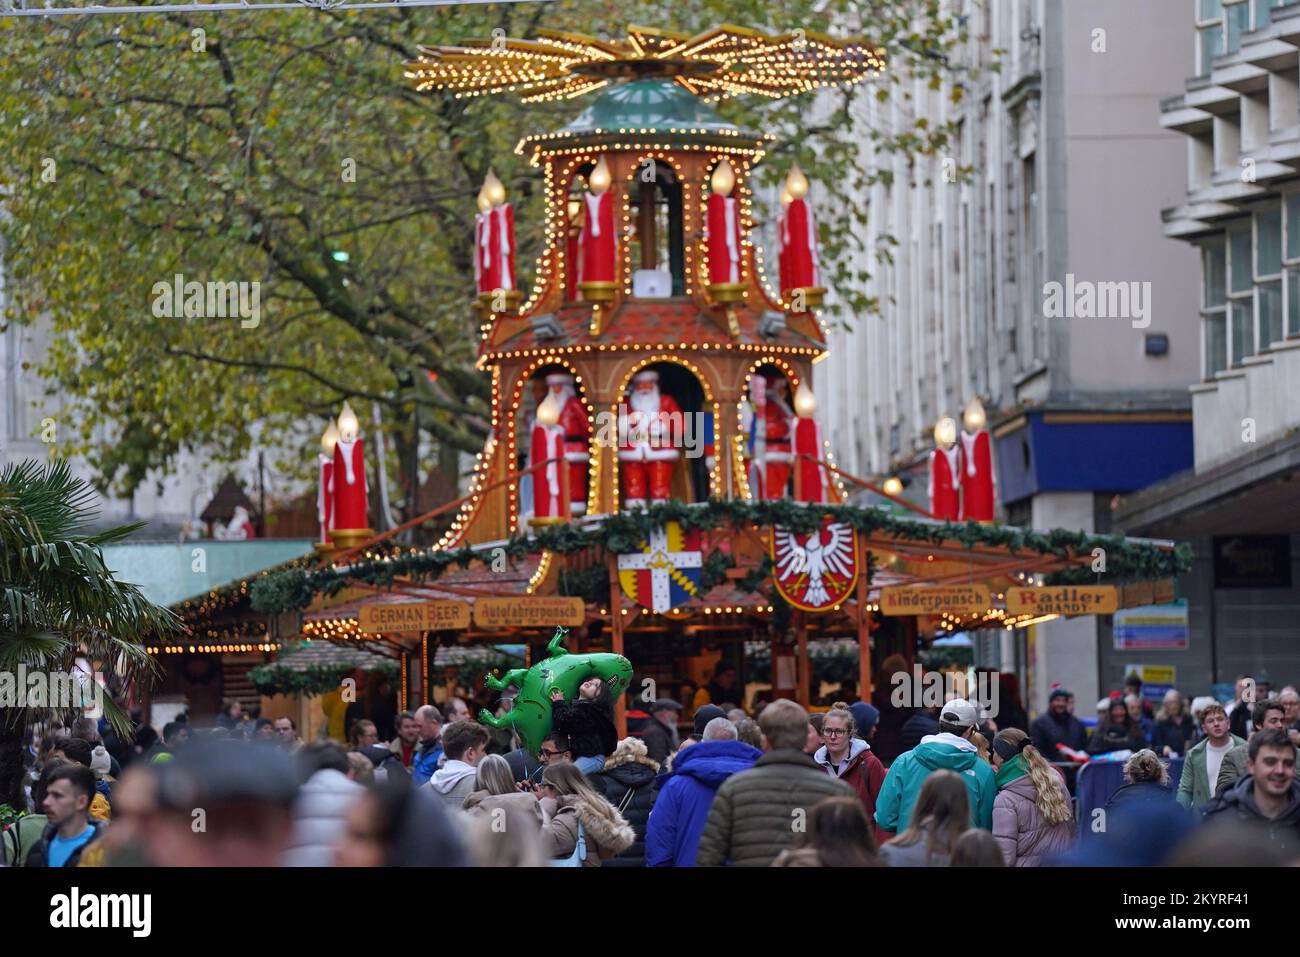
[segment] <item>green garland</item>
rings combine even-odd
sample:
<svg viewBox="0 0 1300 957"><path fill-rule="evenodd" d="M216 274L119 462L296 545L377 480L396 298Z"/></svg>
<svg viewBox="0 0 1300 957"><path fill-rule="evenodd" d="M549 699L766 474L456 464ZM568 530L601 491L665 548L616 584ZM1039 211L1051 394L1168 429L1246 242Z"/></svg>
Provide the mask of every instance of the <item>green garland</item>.
<svg viewBox="0 0 1300 957"><path fill-rule="evenodd" d="M269 696L279 694L321 695L337 690L344 679L352 676L358 668L351 666L329 665L310 665L300 669L289 667L278 661L249 670L248 675L249 679L259 693ZM397 676L399 667L396 661L377 659L375 663L367 665L363 670L369 672L383 672L391 679Z"/></svg>
<svg viewBox="0 0 1300 957"><path fill-rule="evenodd" d="M383 587L403 576L430 583L453 565L463 568L503 553L515 562L543 550L566 554L597 546L614 555L639 551L652 529L668 521L676 521L687 531L779 525L804 534L819 528L825 516L850 525L862 534L887 536L902 541L937 545L954 540L969 548L979 545L1004 548L1013 554L1057 555L1062 558L1105 550L1106 572L1094 573L1086 566L1052 575L1048 583L1122 582L1168 578L1191 569L1191 547L1181 543L1171 552L1113 535L1096 535L1060 529L1043 532L1011 526L947 522L902 517L882 508L798 503L790 500L760 501L710 499L703 503L664 502L647 509L610 515L588 528L572 525L547 526L530 535L518 535L499 545L411 552L395 547L384 557L355 562L345 572L334 568L292 567L257 578L250 587L251 607L267 614L307 608L318 595L333 596L355 581ZM565 587L585 598L602 594L598 579L607 573L600 565L595 572L569 573ZM756 591L771 575L768 561L736 584L745 591ZM719 584L731 559L716 552L709 555L709 582ZM608 581L602 593L608 597Z"/></svg>

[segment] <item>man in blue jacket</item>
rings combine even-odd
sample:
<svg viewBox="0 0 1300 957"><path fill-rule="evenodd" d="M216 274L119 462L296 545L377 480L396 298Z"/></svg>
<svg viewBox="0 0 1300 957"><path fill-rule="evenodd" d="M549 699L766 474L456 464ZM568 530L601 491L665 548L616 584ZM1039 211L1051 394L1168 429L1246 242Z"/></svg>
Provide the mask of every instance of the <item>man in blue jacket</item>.
<svg viewBox="0 0 1300 957"><path fill-rule="evenodd" d="M925 736L917 747L901 755L890 767L876 802L875 820L879 828L892 834L906 830L925 778L935 770L946 769L960 774L968 790L971 813L971 826L991 830L993 805L996 794L995 773L990 765L978 757L977 750L970 740L978 725L978 709L969 700L956 699L943 705L939 719L939 733Z"/></svg>
<svg viewBox="0 0 1300 957"><path fill-rule="evenodd" d="M438 768L444 752L441 739L442 716L438 709L432 705L425 705L416 710L415 715L419 736L419 746L412 760L410 771L413 786L419 787L428 782Z"/></svg>
<svg viewBox="0 0 1300 957"><path fill-rule="evenodd" d="M647 822L645 842L645 864L649 867L664 866L695 867L698 845L706 824L711 804L718 787L733 774L750 769L763 754L760 750L737 740L735 726L727 717L714 717L704 728L702 742L681 748L672 758L672 769L659 776L659 792Z"/></svg>

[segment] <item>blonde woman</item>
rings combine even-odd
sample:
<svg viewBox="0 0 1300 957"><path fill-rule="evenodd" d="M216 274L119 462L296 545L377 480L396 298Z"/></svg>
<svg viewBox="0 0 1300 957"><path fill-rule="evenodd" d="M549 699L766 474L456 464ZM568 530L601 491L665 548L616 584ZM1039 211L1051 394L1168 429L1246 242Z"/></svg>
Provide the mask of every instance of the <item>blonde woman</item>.
<svg viewBox="0 0 1300 957"><path fill-rule="evenodd" d="M992 756L998 790L993 809L993 835L1000 846L1008 866L1018 867L1039 866L1049 857L1068 850L1074 843L1076 832L1071 801L1062 776L1040 754L1023 731L1012 728L999 732L992 742Z"/></svg>
<svg viewBox="0 0 1300 957"><path fill-rule="evenodd" d="M537 793L546 821L542 828L543 845L552 863L568 866L600 866L602 862L620 854L635 842L635 832L614 806L595 790L580 770L573 764L548 764L542 774L542 781Z"/></svg>

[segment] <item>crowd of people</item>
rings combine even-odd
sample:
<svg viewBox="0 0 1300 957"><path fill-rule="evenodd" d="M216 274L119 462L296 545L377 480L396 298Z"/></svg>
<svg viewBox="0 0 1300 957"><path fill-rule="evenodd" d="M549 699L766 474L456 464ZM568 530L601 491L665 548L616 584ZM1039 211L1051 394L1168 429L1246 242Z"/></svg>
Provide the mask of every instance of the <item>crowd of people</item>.
<svg viewBox="0 0 1300 957"><path fill-rule="evenodd" d="M183 716L155 734L142 725L132 741L89 719L34 730L29 742L26 805L10 814L0 842L6 866L392 866L415 865L681 867L698 866L1034 866L1063 864L1300 862L1300 786L1295 773L1300 731L1300 698L1291 687L1253 702L1249 681L1227 707L1209 698L1186 703L1172 690L1154 712L1134 685L1098 703L1098 725L1091 731L1074 713L1074 698L1063 688L1052 689L1047 710L1031 723L1017 702L993 715L963 697L900 715L863 701L839 702L813 715L791 700L760 701L753 714L723 697L735 695L735 676L722 673L687 702L665 698L627 712L629 735L619 739L608 686L593 677L570 702L554 694L552 730L534 754L518 737L477 723L460 697L395 715L389 741L372 719L353 720L346 745L329 740L302 741L291 718L250 720L231 702L211 728L192 727ZM1078 822L1069 771L1088 760L1123 760L1124 781L1093 820ZM879 740L887 716L897 734L893 744ZM1170 762L1178 759L1182 772L1171 781Z"/></svg>

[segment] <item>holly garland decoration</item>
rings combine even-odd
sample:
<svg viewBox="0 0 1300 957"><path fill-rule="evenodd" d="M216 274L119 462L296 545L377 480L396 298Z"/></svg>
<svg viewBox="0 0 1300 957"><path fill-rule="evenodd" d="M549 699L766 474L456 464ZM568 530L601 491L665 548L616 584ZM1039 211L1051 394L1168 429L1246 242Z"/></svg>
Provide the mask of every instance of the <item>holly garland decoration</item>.
<svg viewBox="0 0 1300 957"><path fill-rule="evenodd" d="M356 674L357 666L339 665L311 665L295 668L280 662L273 662L251 669L248 673L249 680L260 694L269 696L280 694L320 695L338 690L343 680ZM389 660L378 660L372 664L368 662L362 669L368 672L382 672L392 679L398 677L399 663Z"/></svg>
<svg viewBox="0 0 1300 957"><path fill-rule="evenodd" d="M804 535L820 527L825 516L850 525L861 534L887 536L903 542L1001 547L1013 554L1071 556L1104 553L1105 571L1098 573L1085 566L1052 574L1047 583L1107 583L1168 578L1191 569L1191 546L1182 543L1169 552L1148 544L1128 542L1124 537L1058 529L1043 532L1011 526L910 519L879 508L837 504L798 503L790 500L758 501L711 499L702 503L664 502L639 510L608 515L592 526L554 525L487 547L465 546L453 549L412 551L396 547L379 557L355 561L344 570L329 566L318 568L301 564L259 577L250 587L251 606L259 612L274 613L307 608L318 595L333 596L354 581L382 587L392 585L398 577L431 583L451 566L466 567L502 553L514 562L543 550L566 554L597 546L614 555L635 552L652 529L673 520L689 531L780 525ZM587 572L567 574L565 591L595 601L608 596L607 573L603 566ZM707 557L703 588L719 585L735 561L715 550ZM770 580L770 562L766 560L736 585L751 593Z"/></svg>

